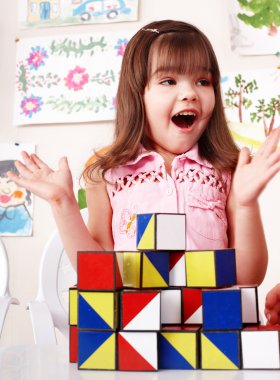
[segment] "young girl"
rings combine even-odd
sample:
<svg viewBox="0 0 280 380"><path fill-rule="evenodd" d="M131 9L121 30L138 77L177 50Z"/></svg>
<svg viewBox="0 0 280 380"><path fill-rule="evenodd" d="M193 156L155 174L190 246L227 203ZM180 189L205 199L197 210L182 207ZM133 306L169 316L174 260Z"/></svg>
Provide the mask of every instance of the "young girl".
<svg viewBox="0 0 280 380"><path fill-rule="evenodd" d="M77 250L136 250L135 227L135 214L140 213L185 213L187 218L186 243L188 250L217 249L236 247L237 279L239 284L249 283L260 284L265 274L267 265L267 249L257 199L268 182L280 169L280 152L276 150L280 135L280 129L274 130L254 157L250 156L248 149L242 149L240 155L231 137L226 122L221 97L219 67L211 44L202 32L192 25L178 21L167 20L151 23L138 31L128 44L123 59L117 96L117 106L115 140L107 152L99 156L96 162L88 166L85 171L87 201L89 216L87 228L83 222L74 196L71 175L66 158L60 159L58 171L53 171L35 155L23 154L24 163L16 162L20 176L9 173L11 179L48 201L51 207L66 250L75 268Z"/></svg>

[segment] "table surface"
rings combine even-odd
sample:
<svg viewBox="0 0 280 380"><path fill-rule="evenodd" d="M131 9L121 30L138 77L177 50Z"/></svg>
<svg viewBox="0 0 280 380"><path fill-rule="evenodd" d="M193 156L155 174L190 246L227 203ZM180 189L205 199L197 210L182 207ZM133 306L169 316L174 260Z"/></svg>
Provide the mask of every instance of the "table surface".
<svg viewBox="0 0 280 380"><path fill-rule="evenodd" d="M46 346L42 347L34 345L25 346L0 347L0 379L3 380L174 380L273 380L280 380L280 370L241 370L237 371L211 370L161 370L157 372L137 372L103 371L78 370L75 363L69 363L67 346Z"/></svg>

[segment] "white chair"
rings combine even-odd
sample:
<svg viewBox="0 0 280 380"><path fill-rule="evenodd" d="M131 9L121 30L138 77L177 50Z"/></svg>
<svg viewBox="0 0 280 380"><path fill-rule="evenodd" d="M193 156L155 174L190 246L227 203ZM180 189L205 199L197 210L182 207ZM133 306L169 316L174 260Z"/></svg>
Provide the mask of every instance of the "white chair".
<svg viewBox="0 0 280 380"><path fill-rule="evenodd" d="M63 245L57 230L55 230L49 239L44 249L40 265L39 276L39 287L36 299L28 304L28 308L30 312L35 344L42 345L53 344L57 344L57 338L55 329L59 330L68 341L69 336L68 317L68 288L77 284L77 276L64 250ZM87 209L83 209L81 213L84 219L87 220Z"/></svg>
<svg viewBox="0 0 280 380"><path fill-rule="evenodd" d="M8 259L5 247L2 241L0 239L0 337L1 335L5 319L8 309L11 304L15 304L18 305L19 301L15 298L11 296L9 289L9 266Z"/></svg>

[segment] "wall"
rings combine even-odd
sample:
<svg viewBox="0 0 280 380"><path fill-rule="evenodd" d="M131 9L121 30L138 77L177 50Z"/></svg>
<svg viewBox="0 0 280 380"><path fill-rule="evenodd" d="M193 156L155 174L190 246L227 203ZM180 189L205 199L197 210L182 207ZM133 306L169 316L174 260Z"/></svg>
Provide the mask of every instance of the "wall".
<svg viewBox="0 0 280 380"><path fill-rule="evenodd" d="M34 143L37 147L37 153L53 167L57 166L58 159L63 155L68 156L70 165L74 175L78 176L85 158L85 153L91 148L97 148L107 144L111 141L113 130L113 122L106 122L78 125L62 125L15 127L13 123L14 75L15 71L16 37L40 36L70 33L82 33L99 31L136 30L141 26L153 20L167 19L178 19L193 23L206 33L213 45L220 63L222 72L233 70L268 68L275 68L280 61L275 56L239 57L230 50L229 22L227 12L227 0L174 0L170 2L159 0L140 0L139 21L135 22L84 26L67 27L18 31L17 24L16 0L2 2L2 10L0 14L0 49L1 53L0 68L0 112L1 116L0 131L0 141L9 143L20 142ZM7 237L3 239L8 251L10 266L10 291L20 300L21 306L12 306L9 311L0 344L5 345L25 344L33 342L30 319L25 305L36 296L39 262L44 245L50 233L55 227L49 207L44 201L36 198L34 204L34 233L32 237ZM270 259L266 279L259 289L260 301L260 309L263 309L264 297L268 289L280 279L279 267L280 245L277 217L280 213L279 186L280 178L279 174L269 185L262 195L260 202L268 243Z"/></svg>

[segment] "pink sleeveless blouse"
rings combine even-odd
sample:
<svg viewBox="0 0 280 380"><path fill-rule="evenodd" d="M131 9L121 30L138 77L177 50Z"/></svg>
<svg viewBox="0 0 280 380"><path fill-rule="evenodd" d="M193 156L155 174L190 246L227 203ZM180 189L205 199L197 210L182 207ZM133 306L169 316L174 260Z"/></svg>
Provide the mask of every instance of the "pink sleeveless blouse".
<svg viewBox="0 0 280 380"><path fill-rule="evenodd" d="M226 204L231 182L231 174L228 169L218 174L209 162L199 156L197 144L191 150L176 157L172 163L171 176L167 173L163 159L158 153L142 150L136 159L107 172L107 178L110 182L107 187L113 213L112 222L112 227L115 251L121 251L136 250L136 214L145 213L186 213L186 244L187 250L198 250L223 249L228 247L227 229Z"/></svg>

